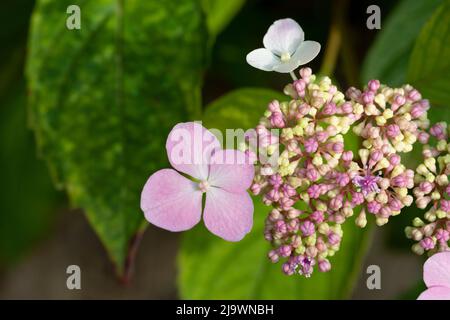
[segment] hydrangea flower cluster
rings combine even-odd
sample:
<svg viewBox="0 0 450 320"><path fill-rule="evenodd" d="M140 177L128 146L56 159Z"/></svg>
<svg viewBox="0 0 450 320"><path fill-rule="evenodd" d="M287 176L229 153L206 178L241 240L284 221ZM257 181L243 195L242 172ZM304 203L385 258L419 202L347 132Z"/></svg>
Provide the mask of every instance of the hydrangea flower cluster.
<svg viewBox="0 0 450 320"><path fill-rule="evenodd" d="M345 95L336 88L328 77L318 79L308 67L299 71L300 78L287 85L284 92L292 98L287 102L272 101L256 129L260 143L259 147L265 148L270 156L277 148L280 152L278 161L268 162L256 155L256 175L250 190L255 194L261 194L264 203L273 207L266 221L265 238L275 246L269 253L269 258L273 263L285 258L282 269L287 275L300 274L310 276L316 266L322 273L331 270L329 258L338 252L343 234L341 225L360 207L355 223L360 227L366 227L368 214L374 215L377 224L381 226L388 222L389 218L400 213L403 207L411 205L414 198L407 192L414 187L414 172L403 165L397 149L406 152L412 150L404 145L415 142L419 136L419 129L428 125L425 116L428 103L419 99L421 94L414 94L414 99L406 99L384 123L366 114L367 108L382 108L376 101L372 101L372 107L367 100L364 105L359 102L361 93L352 95L355 100L346 100ZM364 139L364 146L354 155L352 151L345 151L343 135L349 132L352 125L358 128L353 131ZM399 89L380 89L379 81L370 81L365 92L381 90L385 94L390 91L405 94L416 91L410 87ZM412 126L404 126L403 119L409 119L414 103L423 107L423 113L406 122ZM396 137L385 134L391 125L398 126L400 132ZM373 132L378 131L379 136L367 135L368 131ZM274 128L281 132L278 136L273 133ZM393 94L389 92L389 102Z"/></svg>
<svg viewBox="0 0 450 320"><path fill-rule="evenodd" d="M420 254L426 252L430 255L435 253L449 250L450 230L450 187L449 183L450 167L450 143L448 139L449 128L445 122L434 124L428 131L420 132L419 141L424 144L422 155L423 154L424 161L416 169L414 194L416 198L416 204L419 209L427 209L423 220L417 217L413 221L413 226L405 228L406 236L418 242L411 247L415 253Z"/></svg>
<svg viewBox="0 0 450 320"><path fill-rule="evenodd" d="M315 264L323 272L330 270L331 266L327 257L332 256L339 248L342 236L341 224L343 220L337 217L332 208L343 207L333 192L333 188L318 183L330 175L338 164L344 152L343 134L348 132L353 121L353 109L351 104L345 101L344 94L338 90L326 76L318 81L309 68L300 69L300 79L287 86L285 90L293 99L288 102L271 101L264 117L256 129L261 142L260 146L268 148L282 146L277 163L267 163L256 167L257 174L251 189L254 194L262 194L264 203L274 207L266 222L265 238L278 248L269 253L270 258L274 263L282 257L288 260L283 265L283 271L287 274L292 274L296 271L307 276L311 274ZM277 137L271 133L271 129L279 129L282 133ZM301 209L293 206L302 202L309 207ZM274 152L272 148L268 153Z"/></svg>

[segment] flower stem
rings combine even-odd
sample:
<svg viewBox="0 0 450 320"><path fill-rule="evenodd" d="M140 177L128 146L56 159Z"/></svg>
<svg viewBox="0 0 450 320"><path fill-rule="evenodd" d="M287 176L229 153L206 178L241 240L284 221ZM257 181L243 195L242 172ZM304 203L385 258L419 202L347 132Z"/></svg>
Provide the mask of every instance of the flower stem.
<svg viewBox="0 0 450 320"><path fill-rule="evenodd" d="M325 51L324 57L320 71L321 74L332 75L334 71L339 53L341 47L343 30L345 15L348 6L349 0L337 0L333 2L332 13L332 18L330 26L329 34Z"/></svg>
<svg viewBox="0 0 450 320"><path fill-rule="evenodd" d="M298 79L294 72L292 71L291 70L290 74L293 80L294 81L298 80Z"/></svg>

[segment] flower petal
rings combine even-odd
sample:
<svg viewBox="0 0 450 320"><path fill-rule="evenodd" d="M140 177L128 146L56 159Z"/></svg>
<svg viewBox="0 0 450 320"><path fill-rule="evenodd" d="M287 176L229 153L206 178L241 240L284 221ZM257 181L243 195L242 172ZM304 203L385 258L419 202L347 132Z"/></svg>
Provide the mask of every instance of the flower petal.
<svg viewBox="0 0 450 320"><path fill-rule="evenodd" d="M433 255L425 262L424 267L424 273L423 275L424 281L428 288L435 286L444 286L450 289L450 252L441 252Z"/></svg>
<svg viewBox="0 0 450 320"><path fill-rule="evenodd" d="M203 219L206 227L214 234L228 241L240 241L251 229L253 225L253 201L247 192L239 193L232 193L219 188L211 187L207 192Z"/></svg>
<svg viewBox="0 0 450 320"><path fill-rule="evenodd" d="M202 205L202 193L193 182L171 169L162 169L151 175L145 185L141 195L141 209L144 211L146 219L151 223L159 227L167 230L176 232L190 229L200 221Z"/></svg>
<svg viewBox="0 0 450 320"><path fill-rule="evenodd" d="M269 28L263 39L264 47L268 49L272 52L280 56L284 53L288 53L292 55L304 39L304 33L302 29L298 23L292 19L287 18L275 21Z"/></svg>
<svg viewBox="0 0 450 320"><path fill-rule="evenodd" d="M180 123L175 126L169 134L166 143L166 148L169 160L172 166L179 171L201 180L206 180L208 176L208 165L213 151L221 148L220 143L214 135L199 123L195 122L188 122L186 123Z"/></svg>
<svg viewBox="0 0 450 320"><path fill-rule="evenodd" d="M251 185L254 175L254 167L250 162L249 157L242 152L237 150L220 150L215 152L211 159L211 163L209 171L209 176L208 181L210 185L222 188L230 192L238 193L241 192L245 192Z"/></svg>
<svg viewBox="0 0 450 320"><path fill-rule="evenodd" d="M418 300L450 300L450 288L445 287L441 286L434 286L430 288L421 293L417 299Z"/></svg>
<svg viewBox="0 0 450 320"><path fill-rule="evenodd" d="M251 51L248 55L247 53L246 59L247 63L256 68L265 71L272 71L274 67L275 66L281 63L279 59L270 51L266 49L262 48Z"/></svg>
<svg viewBox="0 0 450 320"><path fill-rule="evenodd" d="M279 64L275 66L273 70L280 73L288 73L296 69L301 65L308 63L316 57L320 51L321 46L318 42L312 41L303 41L288 62Z"/></svg>

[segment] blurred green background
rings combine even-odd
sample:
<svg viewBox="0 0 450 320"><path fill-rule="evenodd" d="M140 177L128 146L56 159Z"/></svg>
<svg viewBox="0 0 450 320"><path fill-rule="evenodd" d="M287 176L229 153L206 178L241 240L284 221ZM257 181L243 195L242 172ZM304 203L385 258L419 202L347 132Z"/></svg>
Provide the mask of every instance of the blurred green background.
<svg viewBox="0 0 450 320"><path fill-rule="evenodd" d="M419 212L415 208L408 209L381 230L354 231L352 226L341 250L333 261L335 272L308 280L285 277L264 258L267 247L260 231L267 208L256 208L254 232L242 243L230 245L208 235L201 225L181 237L146 225L139 209L139 194L145 180L155 170L166 166L164 143L168 131L176 122L202 118L209 127L253 127L268 101L278 95L289 80L289 75L263 72L246 65L245 54L262 45L262 36L274 20L290 16L301 24L307 38L320 42L323 50L309 66L317 73L329 75L342 91L351 86L361 86L374 77L394 87L410 81L432 102L431 120L450 119L448 110L449 66L449 31L441 27L449 18L447 0L362 1L355 0L315 1L235 0L59 1L4 0L0 5L0 212L0 298L334 298L415 298L421 289L421 259L414 256L402 231ZM71 264L80 264L83 274L83 290L76 292L65 288L65 268ZM371 264L380 264L383 274L381 291L369 291L365 285L365 267ZM81 9L81 30L68 30L65 25L66 7L77 3ZM366 7L375 3L381 8L381 30L368 30ZM413 167L417 150L405 160Z"/></svg>

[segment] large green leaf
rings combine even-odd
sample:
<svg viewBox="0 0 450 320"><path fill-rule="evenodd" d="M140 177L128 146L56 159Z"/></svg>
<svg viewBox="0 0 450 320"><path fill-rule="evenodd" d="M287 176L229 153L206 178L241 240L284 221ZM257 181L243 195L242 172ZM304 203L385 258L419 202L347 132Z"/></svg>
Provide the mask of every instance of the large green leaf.
<svg viewBox="0 0 450 320"><path fill-rule="evenodd" d="M411 57L408 73L408 81L421 91L422 95L432 103L433 107L430 111L431 113L438 112L439 119L444 120L448 120L450 104L450 5L450 1L446 0L436 11L421 31L420 35L415 44ZM443 119L443 112L447 113Z"/></svg>
<svg viewBox="0 0 450 320"><path fill-rule="evenodd" d="M328 273L316 273L308 279L299 276L287 277L281 271L281 264L272 265L266 257L270 246L264 239L263 233L265 217L271 209L255 196L254 228L240 243L230 243L212 235L201 225L183 235L181 248L178 261L179 271L179 287L181 297L185 299L334 299L348 297L360 268L362 255L365 249L369 232L357 228L351 220L344 225L344 236L341 249L332 259L333 269ZM286 99L275 91L260 89L240 89L229 94L212 103L206 110L203 123L209 128L217 128L223 130L227 128L241 128L245 130L255 126L265 110L268 102L274 99Z"/></svg>
<svg viewBox="0 0 450 320"><path fill-rule="evenodd" d="M157 0L140 1L136 0L56 1L43 0L38 3L33 15L29 46L27 73L30 96L31 123L43 154L48 161L56 182L67 190L74 205L85 209L88 219L117 265L118 274L123 273L130 239L145 223L139 207L139 197L145 181L152 172L166 165L165 139L173 124L199 115L201 79L205 61L207 31L200 3L196 0L163 1ZM81 30L67 30L65 8L75 3L81 7Z"/></svg>
<svg viewBox="0 0 450 320"><path fill-rule="evenodd" d="M405 81L409 57L415 41L422 27L433 12L443 0L402 0L384 22L384 15L382 22L381 30L367 55L363 65L361 79L363 83L375 78L389 85L394 86L402 85Z"/></svg>
<svg viewBox="0 0 450 320"><path fill-rule="evenodd" d="M210 36L211 36L212 40L220 33L237 13L245 3L245 0L201 0L203 8L207 16L207 24Z"/></svg>

